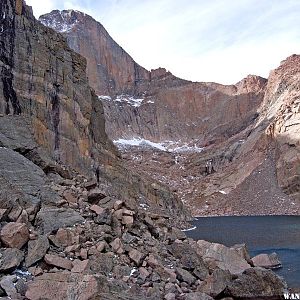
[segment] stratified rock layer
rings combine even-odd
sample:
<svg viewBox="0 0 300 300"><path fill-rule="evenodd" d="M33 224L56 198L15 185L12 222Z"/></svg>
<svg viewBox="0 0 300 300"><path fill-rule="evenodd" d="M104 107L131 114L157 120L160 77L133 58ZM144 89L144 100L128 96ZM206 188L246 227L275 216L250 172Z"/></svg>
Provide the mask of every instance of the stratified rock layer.
<svg viewBox="0 0 300 300"><path fill-rule="evenodd" d="M0 52L1 63L0 98L0 118L4 118L1 122L0 136L1 140L0 145L16 151L43 168L44 172L50 173L59 166L64 165L70 167L78 172L91 175L96 173L102 177L105 188L114 180L114 187L110 187L112 195L116 197L121 196L133 202L153 202L154 206L167 210L182 210L182 205L170 192L168 188L157 185L159 189L153 189L151 179L143 179L125 169L118 157L116 149L106 135L104 113L102 104L88 84L86 73L86 59L70 49L62 35L49 28L44 26L33 17L31 8L27 7L23 1L11 1L1 1L1 20L4 30L0 36L1 47ZM28 197L44 202L42 193L27 193L31 186L24 183L19 182ZM61 167L60 175L64 177L71 176ZM35 176L29 169L26 177ZM9 176L2 181L11 181ZM17 135L21 139L15 142ZM55 202L56 196L50 197ZM26 141L28 137L30 142Z"/></svg>

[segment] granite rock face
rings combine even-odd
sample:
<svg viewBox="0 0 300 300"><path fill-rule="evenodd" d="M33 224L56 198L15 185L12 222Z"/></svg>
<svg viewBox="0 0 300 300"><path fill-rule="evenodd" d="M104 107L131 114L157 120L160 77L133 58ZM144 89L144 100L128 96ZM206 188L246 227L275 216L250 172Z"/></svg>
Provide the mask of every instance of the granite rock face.
<svg viewBox="0 0 300 300"><path fill-rule="evenodd" d="M61 35L42 25L34 19L31 9L21 1L5 1L1 3L2 20L4 28L8 28L1 35L1 67L2 79L0 85L1 94L0 113L18 115L23 114L30 115L34 136L37 141L41 145L58 160L77 169L84 170L90 163L89 159L94 148L114 150L106 135L102 106L89 86L85 72L86 66L85 59L70 49ZM96 113L99 117L95 118Z"/></svg>
<svg viewBox="0 0 300 300"><path fill-rule="evenodd" d="M115 43L110 43L110 37L100 24L85 14L74 11L55 11L41 17L41 22L62 33L67 39L69 46L87 58L89 79L103 104L107 123L107 133L114 140L122 139L129 140L136 138L162 143L169 141L176 147L184 145L190 149L189 153L177 152L168 153L144 146L139 148L125 147L120 148L128 166L143 175L149 175L164 183L169 184L181 199L192 206L196 215L206 215L291 214L300 214L299 191L298 111L298 79L299 57L293 56L284 61L280 67L272 71L268 80L258 76L250 75L234 85L227 86L214 83L198 83L179 79L163 68L149 71L138 69L139 79L132 85L120 80L120 76L113 71L116 60L123 69L119 74L129 73L131 78L135 77L132 71L133 59L122 52L122 48ZM98 67L111 74L108 76L99 75ZM108 80L119 83L107 87ZM110 58L112 53L116 56L112 63ZM123 63L124 54L127 58L127 64ZM83 44L93 45L87 49ZM168 143L162 145L168 149ZM200 155L200 148L204 148Z"/></svg>
<svg viewBox="0 0 300 300"><path fill-rule="evenodd" d="M64 177L70 176L66 170L68 168L89 175L101 175L105 188L110 190L110 195L121 196L135 203L151 202L158 208L176 210L181 211L183 206L175 196L165 187L160 185L158 189L151 188L152 180L148 178L144 179L127 170L120 159L117 151L110 139L106 136L103 105L94 92L89 86L86 74L86 59L71 49L62 35L49 28L44 26L33 17L31 8L25 5L24 1L11 1L1 1L0 6L3 26L4 30L0 37L2 46L0 50L1 66L0 97L0 145L13 150L40 167L47 173L55 172ZM40 200L42 192L37 197L35 192L29 195ZM49 196L55 203L56 196ZM28 172L28 176L33 176L33 172ZM60 173L56 168L61 168Z"/></svg>
<svg viewBox="0 0 300 300"><path fill-rule="evenodd" d="M271 72L268 82L264 103L262 107L262 116L266 119L271 121L266 131L267 135L271 137L275 142L277 146L276 168L279 186L288 194L300 201L300 158L299 154L300 148L299 136L300 130L300 104L299 97L300 75L300 55L292 55L282 62L280 66Z"/></svg>
<svg viewBox="0 0 300 300"><path fill-rule="evenodd" d="M39 20L45 25L63 34L67 39L68 43L73 50L87 58L87 74L91 85L99 95L109 95L112 91L127 92L134 91L137 84L144 80L148 81L150 76L149 72L137 64L110 36L103 26L91 17L78 11L70 10L61 11L55 10L49 14L41 16Z"/></svg>
<svg viewBox="0 0 300 300"><path fill-rule="evenodd" d="M112 139L138 137L154 141L179 140L189 142L193 139L199 140L200 144L210 143L216 140L223 140L242 130L256 118L257 109L263 98L263 93L267 80L257 76L249 76L235 85L226 86L214 83L194 83L177 78L163 68L147 71L136 64L132 58L118 45L111 38L102 25L88 15L73 10L60 12L56 10L39 18L42 23L62 33L66 38L70 47L79 53L86 57L88 74L91 85L96 91L103 103L107 122L107 133ZM112 86L106 87L109 81Z"/></svg>

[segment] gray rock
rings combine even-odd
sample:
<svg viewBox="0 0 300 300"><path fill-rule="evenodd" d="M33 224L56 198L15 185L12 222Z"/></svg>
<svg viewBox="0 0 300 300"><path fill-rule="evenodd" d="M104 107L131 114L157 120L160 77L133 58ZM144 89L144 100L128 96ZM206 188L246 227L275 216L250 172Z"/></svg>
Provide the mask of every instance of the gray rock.
<svg viewBox="0 0 300 300"><path fill-rule="evenodd" d="M9 271L18 267L21 263L23 261L24 255L22 251L18 249L14 248L10 248L6 249L1 249L0 252L0 271Z"/></svg>
<svg viewBox="0 0 300 300"><path fill-rule="evenodd" d="M133 249L129 251L129 256L132 261L138 266L142 263L142 261L145 256L144 254L139 251L135 249Z"/></svg>
<svg viewBox="0 0 300 300"><path fill-rule="evenodd" d="M178 280L181 281L188 283L190 285L192 285L196 280L196 279L192 274L185 270L181 268L176 268L176 272Z"/></svg>
<svg viewBox="0 0 300 300"><path fill-rule="evenodd" d="M36 217L35 225L37 226L41 234L46 234L51 233L57 229L72 226L76 224L84 222L84 218L77 212L72 209L68 208L45 207L40 210Z"/></svg>
<svg viewBox="0 0 300 300"><path fill-rule="evenodd" d="M237 244L231 247L231 248L235 249L239 255L243 258L251 265L253 265L252 261L247 248L246 244Z"/></svg>
<svg viewBox="0 0 300 300"><path fill-rule="evenodd" d="M174 243L169 246L168 247L168 251L179 260L182 267L183 268L189 270L194 270L194 273L199 279L204 280L208 274L208 270L203 261L203 260L197 253L194 249L192 249L190 245L185 243Z"/></svg>
<svg viewBox="0 0 300 300"><path fill-rule="evenodd" d="M217 267L224 270L228 270L232 274L240 274L247 269L251 267L247 262L235 249L226 247L226 246L216 243L211 243L200 239L197 243L197 252L210 267L210 268L214 269Z"/></svg>
<svg viewBox="0 0 300 300"><path fill-rule="evenodd" d="M255 267L261 267L265 268L270 269L280 268L282 266L278 256L275 252L271 254L260 254L252 258L253 263Z"/></svg>
<svg viewBox="0 0 300 300"><path fill-rule="evenodd" d="M95 223L102 225L111 225L112 221L112 218L110 210L106 208L107 209L104 209L102 213L101 213L94 219Z"/></svg>
<svg viewBox="0 0 300 300"><path fill-rule="evenodd" d="M185 294L182 299L185 300L213 300L213 298L208 295L201 292L194 292L186 294Z"/></svg>
<svg viewBox="0 0 300 300"><path fill-rule="evenodd" d="M243 274L238 275L238 278L231 282L227 287L225 291L225 294L234 298L260 299L269 298L273 297L280 300L286 289L286 283L273 272L269 270L267 270L260 268L251 268L246 270Z"/></svg>
<svg viewBox="0 0 300 300"><path fill-rule="evenodd" d="M227 286L231 281L231 276L229 272L230 271L225 271L221 269L217 269L210 275L209 275L201 285L199 289L199 291L200 291L209 295L213 297L216 297L224 291Z"/></svg>
<svg viewBox="0 0 300 300"><path fill-rule="evenodd" d="M94 204L98 203L98 202L106 197L106 196L103 192L103 191L97 188L90 190L88 194L88 202Z"/></svg>
<svg viewBox="0 0 300 300"><path fill-rule="evenodd" d="M10 208L14 206L17 198L22 207L26 209L30 208L33 209L41 203L57 203L59 199L58 195L53 191L49 187L46 175L39 167L15 151L5 148L0 148L0 198L7 200L1 203L1 208Z"/></svg>
<svg viewBox="0 0 300 300"><path fill-rule="evenodd" d="M113 255L109 253L96 253L98 254L92 256L89 258L90 262L90 268L93 274L102 274L107 275L112 272L113 269L115 264L114 263Z"/></svg>
<svg viewBox="0 0 300 300"><path fill-rule="evenodd" d="M13 298L11 297L16 297L17 293L17 290L15 286L15 282L17 281L17 276L15 275L7 275L9 276L5 276L1 279L0 284L1 288L5 291L8 297Z"/></svg>
<svg viewBox="0 0 300 300"><path fill-rule="evenodd" d="M49 247L49 242L47 237L45 236L39 236L36 240L32 240L28 242L28 253L26 257L25 262L26 267L29 267L35 263L43 258L47 252L47 251Z"/></svg>

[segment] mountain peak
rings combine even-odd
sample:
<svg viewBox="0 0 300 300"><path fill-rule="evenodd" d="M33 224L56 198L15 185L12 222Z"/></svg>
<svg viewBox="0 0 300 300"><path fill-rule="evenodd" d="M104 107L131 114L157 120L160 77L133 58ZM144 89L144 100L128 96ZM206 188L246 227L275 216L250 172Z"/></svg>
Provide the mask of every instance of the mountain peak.
<svg viewBox="0 0 300 300"><path fill-rule="evenodd" d="M48 14L42 15L39 19L40 22L44 25L53 29L58 32L63 33L71 32L73 29L86 15L85 13L75 10L70 9L72 10L54 10L52 11Z"/></svg>

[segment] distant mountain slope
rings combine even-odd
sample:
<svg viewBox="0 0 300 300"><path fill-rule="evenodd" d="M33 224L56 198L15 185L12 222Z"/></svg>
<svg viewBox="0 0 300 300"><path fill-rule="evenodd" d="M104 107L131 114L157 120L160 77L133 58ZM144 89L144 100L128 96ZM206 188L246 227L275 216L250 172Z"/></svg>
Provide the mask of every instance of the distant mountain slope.
<svg viewBox="0 0 300 300"><path fill-rule="evenodd" d="M208 144L225 139L240 131L252 122L257 116L256 112L263 98L266 80L257 76L249 76L235 85L226 86L214 83L193 83L176 77L162 68L150 72L139 66L109 35L102 25L88 15L74 10L62 11L55 10L48 14L41 16L39 21L61 33L66 37L70 47L87 58L87 65L89 81L103 102L106 115L107 127L107 133L113 139L138 137L148 139L153 141L180 140L187 142L195 140L202 145Z"/></svg>

